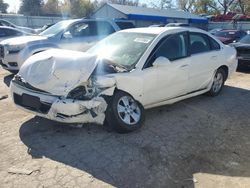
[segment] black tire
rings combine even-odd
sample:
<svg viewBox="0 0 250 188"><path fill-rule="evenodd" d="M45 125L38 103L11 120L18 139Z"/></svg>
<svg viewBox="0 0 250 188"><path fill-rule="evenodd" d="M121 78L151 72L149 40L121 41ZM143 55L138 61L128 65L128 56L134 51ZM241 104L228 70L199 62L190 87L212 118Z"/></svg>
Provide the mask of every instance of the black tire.
<svg viewBox="0 0 250 188"><path fill-rule="evenodd" d="M216 72L213 79L213 83L210 89L207 93L208 95L213 97L218 95L221 91L224 86L224 85L226 78L226 72L221 68L219 68ZM220 77L222 78L219 78Z"/></svg>
<svg viewBox="0 0 250 188"><path fill-rule="evenodd" d="M126 93L121 91L117 91L112 98L109 103L106 112L106 118L105 122L114 130L119 133L126 133L134 131L142 127L145 118L143 106L135 100L134 101L133 97ZM125 104L123 102L124 98L125 99L127 98L129 99L129 103L130 105L125 106ZM118 112L118 102L120 108L122 105L122 107L126 112L124 112L120 110L120 112ZM129 120L130 124L126 123L124 119L128 120L128 118L124 118L129 116ZM138 117L136 121L133 117ZM123 103L124 107L124 109L123 107Z"/></svg>

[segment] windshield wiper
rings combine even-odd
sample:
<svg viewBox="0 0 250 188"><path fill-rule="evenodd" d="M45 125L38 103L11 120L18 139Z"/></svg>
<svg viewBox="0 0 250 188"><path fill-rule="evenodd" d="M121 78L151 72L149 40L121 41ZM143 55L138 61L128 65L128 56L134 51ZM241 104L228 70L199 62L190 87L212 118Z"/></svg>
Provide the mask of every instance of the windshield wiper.
<svg viewBox="0 0 250 188"><path fill-rule="evenodd" d="M122 69L126 71L130 70L125 66L120 64L118 64L113 62L107 59L105 59L107 63L108 64L112 66L114 68L119 72L125 72L119 69Z"/></svg>

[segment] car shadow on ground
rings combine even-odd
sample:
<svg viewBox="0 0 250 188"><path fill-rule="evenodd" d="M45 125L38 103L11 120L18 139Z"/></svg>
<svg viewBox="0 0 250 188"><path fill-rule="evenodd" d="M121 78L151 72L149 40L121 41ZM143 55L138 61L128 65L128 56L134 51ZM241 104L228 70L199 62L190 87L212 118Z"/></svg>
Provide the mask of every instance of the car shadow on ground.
<svg viewBox="0 0 250 188"><path fill-rule="evenodd" d="M4 77L4 82L9 88L10 84L11 80L12 80L15 75L16 74L10 74Z"/></svg>
<svg viewBox="0 0 250 188"><path fill-rule="evenodd" d="M151 109L146 111L146 117L145 126L138 131L128 134L120 134L105 131L102 126L96 125L84 125L81 129L68 126L41 118L37 117L29 120L20 126L20 137L23 143L29 148L28 151L33 158L40 158L44 156L53 160L87 172L91 174L96 178L112 185L119 187L194 187L194 182L190 181L195 173L206 173L227 176L250 177L250 149L250 126L249 110L250 108L250 91L248 90L226 86L221 94L214 98L203 96L196 97L168 106Z"/></svg>

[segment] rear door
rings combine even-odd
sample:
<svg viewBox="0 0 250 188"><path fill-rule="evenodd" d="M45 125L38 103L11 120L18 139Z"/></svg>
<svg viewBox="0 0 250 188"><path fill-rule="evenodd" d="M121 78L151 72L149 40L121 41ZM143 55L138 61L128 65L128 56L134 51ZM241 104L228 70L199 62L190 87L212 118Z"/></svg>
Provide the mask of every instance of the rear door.
<svg viewBox="0 0 250 188"><path fill-rule="evenodd" d="M213 77L213 75L215 71L220 63L220 62L224 61L223 57L221 54L221 48L219 44L213 39L209 36L205 34L196 32L190 32L189 37L189 46L190 62L189 73L188 92L193 92L199 90L205 89L208 85Z"/></svg>

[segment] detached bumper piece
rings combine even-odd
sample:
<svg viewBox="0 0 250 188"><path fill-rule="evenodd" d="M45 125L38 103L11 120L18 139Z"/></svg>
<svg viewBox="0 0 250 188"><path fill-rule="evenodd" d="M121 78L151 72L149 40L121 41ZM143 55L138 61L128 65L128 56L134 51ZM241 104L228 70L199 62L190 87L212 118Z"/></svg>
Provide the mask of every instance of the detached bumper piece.
<svg viewBox="0 0 250 188"><path fill-rule="evenodd" d="M0 45L0 58L4 58L4 46L2 45Z"/></svg>
<svg viewBox="0 0 250 188"><path fill-rule="evenodd" d="M8 68L8 67L5 63L4 65L2 60L0 60L0 65L4 68Z"/></svg>
<svg viewBox="0 0 250 188"><path fill-rule="evenodd" d="M48 103L41 102L39 97L33 96L26 94L19 95L15 93L13 95L15 104L16 104L23 107L24 108L34 111L39 113L46 114L48 113L50 109L52 104Z"/></svg>

